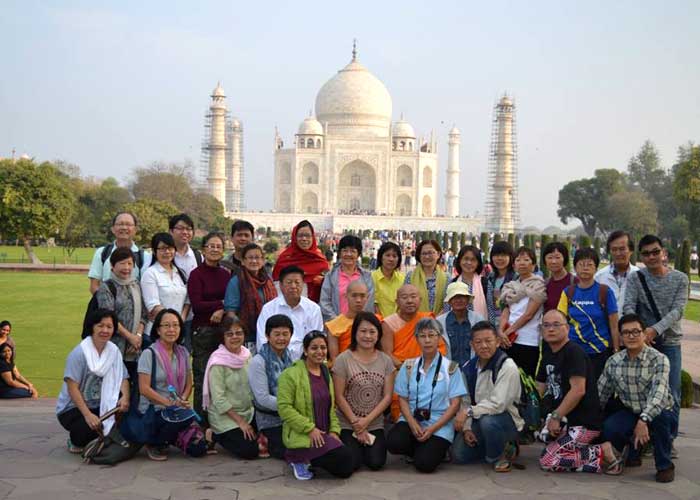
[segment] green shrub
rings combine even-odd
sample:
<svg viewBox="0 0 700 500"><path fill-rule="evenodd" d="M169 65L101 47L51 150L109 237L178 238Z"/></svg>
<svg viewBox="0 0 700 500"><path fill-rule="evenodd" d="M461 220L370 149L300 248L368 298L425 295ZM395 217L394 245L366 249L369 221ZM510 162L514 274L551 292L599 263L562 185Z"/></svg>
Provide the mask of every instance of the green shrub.
<svg viewBox="0 0 700 500"><path fill-rule="evenodd" d="M693 402L694 398L694 387L693 383L692 378L688 372L682 369L681 376L681 408L688 408L692 407Z"/></svg>

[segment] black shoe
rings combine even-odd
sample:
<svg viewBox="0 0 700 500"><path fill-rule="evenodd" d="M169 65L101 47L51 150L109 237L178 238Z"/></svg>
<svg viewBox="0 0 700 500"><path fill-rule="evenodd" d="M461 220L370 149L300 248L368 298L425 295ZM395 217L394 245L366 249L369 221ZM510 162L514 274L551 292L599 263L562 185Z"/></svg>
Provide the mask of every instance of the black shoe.
<svg viewBox="0 0 700 500"><path fill-rule="evenodd" d="M642 465L642 461L641 457L629 457L631 458L627 458L625 465L627 467L639 467Z"/></svg>

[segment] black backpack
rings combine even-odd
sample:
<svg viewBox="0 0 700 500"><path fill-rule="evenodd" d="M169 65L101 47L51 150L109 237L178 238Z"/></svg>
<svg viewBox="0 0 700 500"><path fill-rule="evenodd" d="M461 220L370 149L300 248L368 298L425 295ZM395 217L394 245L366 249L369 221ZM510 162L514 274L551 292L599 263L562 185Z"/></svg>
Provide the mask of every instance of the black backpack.
<svg viewBox="0 0 700 500"><path fill-rule="evenodd" d="M91 313L99 309L99 304L97 298L97 291L92 296L87 306L84 318L83 325L82 335L91 335L93 332L88 331L87 324L88 319ZM104 281L112 295L116 299L116 287L115 283L111 280Z"/></svg>

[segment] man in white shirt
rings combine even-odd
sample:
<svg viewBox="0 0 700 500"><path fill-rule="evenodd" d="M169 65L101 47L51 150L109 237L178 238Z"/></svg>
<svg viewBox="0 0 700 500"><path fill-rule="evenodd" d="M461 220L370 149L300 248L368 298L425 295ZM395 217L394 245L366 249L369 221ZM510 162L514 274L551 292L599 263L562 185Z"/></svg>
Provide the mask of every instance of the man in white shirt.
<svg viewBox="0 0 700 500"><path fill-rule="evenodd" d="M296 266L289 266L281 270L279 278L281 295L270 301L263 306L257 321L257 351L268 341L265 335L265 325L268 318L276 314L282 314L287 316L291 319L294 326L293 334L288 348L292 359L297 361L303 352L303 339L308 332L316 330L322 332L324 327L321 312L319 305L307 298L302 296L304 273L302 269Z"/></svg>
<svg viewBox="0 0 700 500"><path fill-rule="evenodd" d="M172 236L176 246L176 251L174 259L176 266L184 272L188 279L192 270L202 263L203 259L201 252L190 247L190 243L194 235L194 222L185 212L171 217L169 220L169 231Z"/></svg>
<svg viewBox="0 0 700 500"><path fill-rule="evenodd" d="M175 264L185 275L188 280L190 273L203 262L203 258L202 254L199 250L191 248L190 243L194 235L194 222L187 214L182 213L171 217L169 220L169 231L173 238L176 248L174 259ZM191 308L184 322L183 343L190 353L192 351L192 322L193 314Z"/></svg>
<svg viewBox="0 0 700 500"><path fill-rule="evenodd" d="M615 230L609 236L606 245L606 250L610 257L611 263L597 271L594 278L598 283L607 285L613 292L620 310L622 309L624 302L624 297L628 278L630 274L639 270L637 266L632 265L630 261L634 249L634 245L628 232L620 230Z"/></svg>
<svg viewBox="0 0 700 500"><path fill-rule="evenodd" d="M112 219L111 229L116 241L97 248L94 254L88 274L90 294L94 294L100 286L101 282L111 278L111 270L110 257L114 250L119 247L130 248L134 255L134 267L131 275L136 279L140 279L141 271L149 267L151 259L151 254L140 249L134 241L138 228L138 224L136 216L130 212L120 211Z"/></svg>

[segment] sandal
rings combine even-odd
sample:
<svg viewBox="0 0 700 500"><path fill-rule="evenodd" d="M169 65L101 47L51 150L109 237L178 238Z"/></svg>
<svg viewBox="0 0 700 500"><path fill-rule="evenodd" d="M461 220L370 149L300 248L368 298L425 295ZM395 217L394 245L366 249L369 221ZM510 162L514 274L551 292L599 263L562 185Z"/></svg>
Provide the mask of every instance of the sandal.
<svg viewBox="0 0 700 500"><path fill-rule="evenodd" d="M504 458L505 459L501 459L494 463L493 468L494 472L501 473L506 473L511 471L511 467L512 465L511 461Z"/></svg>
<svg viewBox="0 0 700 500"><path fill-rule="evenodd" d="M609 463L605 463L603 472L607 475L618 476L622 474L624 470L624 466L626 461L629 449L629 446L625 446L621 454L616 453L613 447L613 453L616 459Z"/></svg>
<svg viewBox="0 0 700 500"><path fill-rule="evenodd" d="M510 441L505 444L503 455L505 460L512 462L519 456L520 451L520 447L517 441Z"/></svg>
<svg viewBox="0 0 700 500"><path fill-rule="evenodd" d="M205 431L205 440L207 444L207 448L206 453L208 455L215 455L219 453L215 448L216 444L213 438L213 432L211 428L207 428Z"/></svg>

